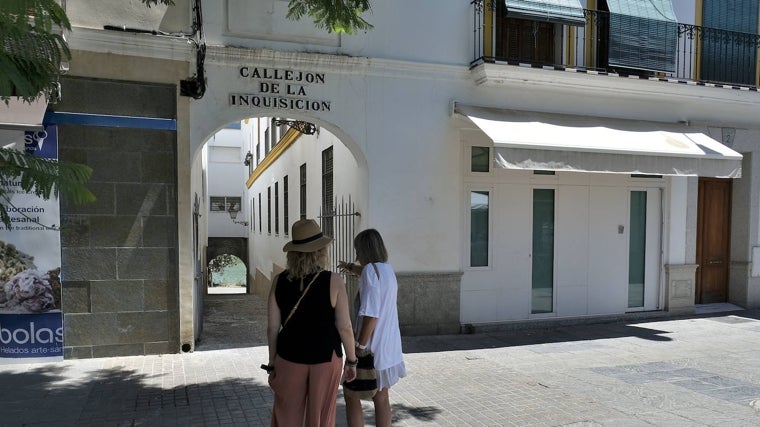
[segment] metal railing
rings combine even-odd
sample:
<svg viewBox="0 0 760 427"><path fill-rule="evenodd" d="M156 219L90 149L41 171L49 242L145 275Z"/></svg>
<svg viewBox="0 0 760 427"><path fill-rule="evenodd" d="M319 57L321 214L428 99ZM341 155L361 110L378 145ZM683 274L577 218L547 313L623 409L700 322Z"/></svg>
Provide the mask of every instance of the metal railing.
<svg viewBox="0 0 760 427"><path fill-rule="evenodd" d="M356 209L355 205L350 196L347 201L341 198L340 204L335 198L332 209L321 206L319 218L321 227L324 233L334 239L329 248L330 268L333 272L338 272L338 265L339 261L345 261L350 262L355 260L353 241L356 232L355 228L356 222L360 214Z"/></svg>
<svg viewBox="0 0 760 427"><path fill-rule="evenodd" d="M348 201L341 199L340 203L335 198L332 209L321 207L319 217L322 230L333 238L333 242L329 247L329 254L330 270L339 274L338 263L342 261L351 262L355 261L354 245L353 243L356 232L356 224L360 216L353 201L349 195ZM342 274L347 286L350 312L354 314L355 304L354 298L358 290L358 277L348 274Z"/></svg>
<svg viewBox="0 0 760 427"><path fill-rule="evenodd" d="M555 32L555 46L563 46L554 56L554 63L538 62L529 58L513 58L497 55L499 41L496 36L495 4L494 0L472 0L474 31L473 41L474 57L472 67L481 63L528 63L536 65L571 68L628 75L655 76L688 81L706 82L756 87L758 83L757 61L760 54L760 34L746 33L699 26L691 24L677 23L677 43L670 71L615 67L608 62L608 53L610 12L585 9L586 26L557 26L562 29ZM562 37L561 43L557 43L557 37ZM485 21L492 18L492 22Z"/></svg>

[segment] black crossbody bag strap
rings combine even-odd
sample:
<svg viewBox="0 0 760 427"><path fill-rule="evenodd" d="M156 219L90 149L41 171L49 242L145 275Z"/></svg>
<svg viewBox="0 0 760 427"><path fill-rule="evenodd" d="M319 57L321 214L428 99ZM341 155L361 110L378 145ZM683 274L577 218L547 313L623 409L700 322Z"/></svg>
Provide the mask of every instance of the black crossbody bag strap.
<svg viewBox="0 0 760 427"><path fill-rule="evenodd" d="M283 329L295 312L303 298L306 294L308 291L310 287L315 281L321 272L317 272L314 277L309 283L294 306L291 310L288 316L280 329L281 330Z"/></svg>

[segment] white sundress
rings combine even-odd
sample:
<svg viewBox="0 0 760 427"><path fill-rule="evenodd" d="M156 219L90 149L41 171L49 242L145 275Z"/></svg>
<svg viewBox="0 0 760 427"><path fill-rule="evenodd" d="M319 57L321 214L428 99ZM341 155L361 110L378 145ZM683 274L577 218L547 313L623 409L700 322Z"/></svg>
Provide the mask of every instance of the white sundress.
<svg viewBox="0 0 760 427"><path fill-rule="evenodd" d="M362 316L378 318L374 331L366 348L374 354L374 361L378 379L378 389L389 388L407 375L403 357L398 317L397 300L398 285L393 267L386 263L373 263L377 268L377 274L371 263L364 266L360 280L359 293L357 297L359 301L356 325L357 333L361 330L361 324Z"/></svg>

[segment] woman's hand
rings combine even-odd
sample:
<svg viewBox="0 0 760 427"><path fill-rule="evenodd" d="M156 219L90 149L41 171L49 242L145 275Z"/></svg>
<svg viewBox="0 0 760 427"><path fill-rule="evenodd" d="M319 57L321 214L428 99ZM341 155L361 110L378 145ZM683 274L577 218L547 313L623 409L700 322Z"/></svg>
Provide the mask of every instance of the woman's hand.
<svg viewBox="0 0 760 427"><path fill-rule="evenodd" d="M345 261L340 261L338 265L339 271L342 273L356 274L354 270L354 269L356 265L353 263L349 263Z"/></svg>
<svg viewBox="0 0 760 427"><path fill-rule="evenodd" d="M345 366L344 364L344 374L343 374L345 383L346 382L350 382L354 380L356 378L357 374L356 369L356 365L350 365L346 364Z"/></svg>

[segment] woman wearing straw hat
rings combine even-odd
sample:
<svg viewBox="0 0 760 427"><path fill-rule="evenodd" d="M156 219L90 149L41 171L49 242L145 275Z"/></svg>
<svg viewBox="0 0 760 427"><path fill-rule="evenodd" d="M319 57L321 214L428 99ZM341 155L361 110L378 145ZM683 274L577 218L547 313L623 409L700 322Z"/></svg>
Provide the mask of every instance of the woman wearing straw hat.
<svg viewBox="0 0 760 427"><path fill-rule="evenodd" d="M292 229L292 240L284 246L283 251L287 253L287 269L273 278L268 303L268 326L269 364L262 367L269 372L269 383L275 395L271 426L294 426L335 426L337 390L342 376L349 382L356 377L356 358L345 283L340 275L325 270L327 263L327 246L333 239L323 235L317 223L310 218L294 222ZM346 361L343 367L343 348L346 354Z"/></svg>

